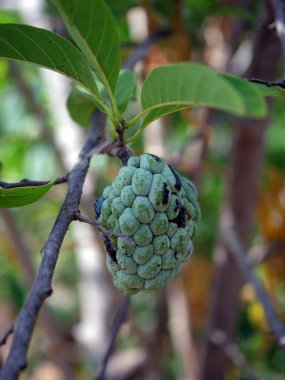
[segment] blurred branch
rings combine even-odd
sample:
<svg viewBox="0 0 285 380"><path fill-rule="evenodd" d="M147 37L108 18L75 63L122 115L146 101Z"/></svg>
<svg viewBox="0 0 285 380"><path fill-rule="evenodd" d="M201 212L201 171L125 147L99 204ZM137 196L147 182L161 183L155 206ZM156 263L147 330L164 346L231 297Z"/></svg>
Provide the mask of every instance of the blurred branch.
<svg viewBox="0 0 285 380"><path fill-rule="evenodd" d="M250 366L242 352L240 351L238 346L232 342L229 341L224 331L220 330L214 330L209 338L211 342L220 348L223 352L231 361L231 362L245 374L249 380L266 380L256 375Z"/></svg>
<svg viewBox="0 0 285 380"><path fill-rule="evenodd" d="M14 323L14 335L12 345L10 351L6 360L3 364L0 374L0 380L7 380L16 379L21 370L25 368L27 364L27 352L37 317L40 310L45 299L52 294L52 288L51 284L59 253L63 240L70 224L74 219L74 213L78 208L81 196L84 181L86 176L90 161L89 153L103 141L105 132L105 115L98 112L94 117L94 121L79 155L78 161L70 173L68 181L67 193L57 218L50 234L42 250L42 259L38 274L35 280L28 296L21 310Z"/></svg>
<svg viewBox="0 0 285 380"><path fill-rule="evenodd" d="M229 249L229 251L233 256L241 269L243 273L249 282L253 287L255 291L256 295L263 306L264 311L267 319L268 324L271 328L280 346L285 350L285 327L278 316L270 299L259 280L254 276L251 265L246 256L247 254L235 230L230 229L224 232L224 240Z"/></svg>
<svg viewBox="0 0 285 380"><path fill-rule="evenodd" d="M23 74L22 66L18 63L13 61L9 61L9 68L11 75L15 83L18 88L20 93L25 101L28 110L34 114L37 118L40 128L41 138L47 142L51 147L55 153L58 160L58 164L64 171L64 165L62 159L62 154L60 150L54 142L53 136L51 130L52 125L51 125L49 112L40 101L35 94L34 90L32 88L27 82Z"/></svg>
<svg viewBox="0 0 285 380"><path fill-rule="evenodd" d="M75 356L70 354L74 351L73 342L69 341L61 331L48 305L43 305L39 322L42 327L48 342L48 349L47 351L50 358L52 360L62 369L66 379L70 380L74 379L72 362L73 362ZM27 287L31 287L36 276L36 272L33 265L30 253L30 248L24 234L18 227L13 214L10 209L0 209L0 214L2 217L6 231L6 235L12 248L11 253L16 260L20 265L21 273L25 280ZM14 323L11 328L13 333ZM55 353L54 347L58 348Z"/></svg>
<svg viewBox="0 0 285 380"><path fill-rule="evenodd" d="M276 29L280 42L282 50L283 60L283 77L284 79L277 81L268 81L260 79L254 78L249 78L248 80L252 82L262 84L267 86L268 87L279 87L283 89L285 89L285 7L284 0L271 0L271 3L273 7L275 15L275 20L274 25Z"/></svg>
<svg viewBox="0 0 285 380"><path fill-rule="evenodd" d="M49 181L35 181L24 178L21 181L13 183L3 182L5 181L0 181L0 187L4 188L2 189L7 189L23 187L34 186L42 186L47 184L51 182ZM54 184L55 185L66 183L68 180L68 173L67 175L60 177L58 177Z"/></svg>
<svg viewBox="0 0 285 380"><path fill-rule="evenodd" d="M166 27L160 29L155 33L150 36L144 41L137 46L135 50L125 62L123 65L124 68L129 69L133 69L136 64L137 63L141 60L144 59L147 54L152 46L161 39L170 36L172 32L170 28Z"/></svg>
<svg viewBox="0 0 285 380"><path fill-rule="evenodd" d="M275 25L277 33L278 36L281 44L283 56L283 60L284 70L283 76L285 77L285 7L284 0L271 0L271 2L273 6L275 14ZM285 79L283 81L283 87L281 88L285 88Z"/></svg>
<svg viewBox="0 0 285 380"><path fill-rule="evenodd" d="M111 338L109 344L108 348L104 357L102 361L101 368L99 369L99 373L97 377L96 376L96 380L104 380L105 378L105 374L108 363L111 357L112 352L114 348L117 337L122 324L125 321L127 313L130 300L130 296L126 295L123 300L122 304L121 304L114 321L112 328Z"/></svg>

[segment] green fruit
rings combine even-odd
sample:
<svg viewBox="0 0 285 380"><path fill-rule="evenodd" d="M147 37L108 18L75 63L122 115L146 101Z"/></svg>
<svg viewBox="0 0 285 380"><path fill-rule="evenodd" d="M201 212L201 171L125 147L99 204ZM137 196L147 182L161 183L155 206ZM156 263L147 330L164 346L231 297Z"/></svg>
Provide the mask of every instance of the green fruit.
<svg viewBox="0 0 285 380"><path fill-rule="evenodd" d="M193 238L196 232L198 221L200 217L200 210L197 200L197 190L191 181L181 176L169 165L162 159L150 154L143 154L138 157L130 157L127 165L121 168L118 175L111 184L104 189L103 196L98 221L106 228L113 232L126 234L128 238L120 236L111 236L108 240L107 266L112 276L115 286L121 291L128 294L134 294L140 291L148 291L160 289L170 280L178 275L182 268L182 262L188 260L193 251Z"/></svg>

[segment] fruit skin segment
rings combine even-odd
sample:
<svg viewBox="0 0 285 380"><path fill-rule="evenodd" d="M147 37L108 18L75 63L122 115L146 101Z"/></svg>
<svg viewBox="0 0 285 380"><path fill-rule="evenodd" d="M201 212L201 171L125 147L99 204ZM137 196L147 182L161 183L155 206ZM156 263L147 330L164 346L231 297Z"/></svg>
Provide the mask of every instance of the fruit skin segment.
<svg viewBox="0 0 285 380"><path fill-rule="evenodd" d="M139 156L130 157L126 166L122 167L113 182L103 190L103 195L95 204L96 216L99 223L105 228L116 233L125 233L129 238L113 236L104 238L107 251L106 263L113 279L114 284L120 291L131 295L141 291L147 292L160 289L170 280L180 274L183 262L189 260L193 250L193 240L201 214L197 198L197 191L193 183L188 179L179 175L176 171L161 158L150 154L146 153Z"/></svg>

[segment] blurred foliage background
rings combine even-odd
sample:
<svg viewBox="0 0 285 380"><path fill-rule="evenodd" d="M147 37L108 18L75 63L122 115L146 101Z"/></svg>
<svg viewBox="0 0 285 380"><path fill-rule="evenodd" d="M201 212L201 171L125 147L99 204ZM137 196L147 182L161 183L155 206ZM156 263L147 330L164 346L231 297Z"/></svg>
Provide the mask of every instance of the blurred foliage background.
<svg viewBox="0 0 285 380"><path fill-rule="evenodd" d="M122 326L117 342L116 350L108 366L106 379L202 379L204 350L206 345L215 274L214 253L219 240L221 215L228 190L227 184L234 131L239 125L232 117L203 108L172 115L150 126L132 145L137 154L147 151L162 156L198 184L202 217L195 243L195 253L183 270L182 276L170 284L163 292L132 296L128 319ZM54 292L41 314L31 346L29 367L20 378L34 380L89 379L95 376L110 339L110 329L122 297L112 285L104 266L104 250L96 232L87 226L73 223L62 248L53 284ZM155 0L129 1L107 1L118 22L124 58L128 57L142 40L162 26L172 27L173 34L152 46L143 60L135 67L139 82L157 65L188 60L201 61L216 69L242 75L251 61L254 37L262 22L261 15L265 5L263 1L218 1L201 0L167 1ZM56 74L29 66L0 60L0 176L3 181L16 182L23 178L47 180L66 173L74 163L82 141L87 131L86 125L92 110L89 105L69 103L73 118L86 126L75 124L65 109L71 85ZM258 194L255 200L255 222L250 241L250 254L256 265L254 271L267 290L281 319L285 322L285 166L284 153L285 141L284 126L285 114L284 99L271 100L271 108L264 143L264 154ZM65 193L65 185L55 186L41 201L21 208L0 211L0 331L1 337L14 320L24 301L40 261L40 251L52 227ZM238 324L232 344L234 349L223 379L229 380L261 378L271 380L283 380L285 376L285 353L277 344L270 331L263 309L250 284L244 283L241 289ZM44 27L63 34L65 30L51 5L43 0L26 2L21 0L5 1L1 0L0 22L22 22ZM92 158L91 168L82 199L83 212L93 218L92 210L94 199L100 196L102 189L114 178L120 167L119 160L103 156ZM0 350L0 360L4 359L10 344L10 339ZM138 107L135 98L130 103L128 112L133 115ZM239 26L235 35L232 25Z"/></svg>

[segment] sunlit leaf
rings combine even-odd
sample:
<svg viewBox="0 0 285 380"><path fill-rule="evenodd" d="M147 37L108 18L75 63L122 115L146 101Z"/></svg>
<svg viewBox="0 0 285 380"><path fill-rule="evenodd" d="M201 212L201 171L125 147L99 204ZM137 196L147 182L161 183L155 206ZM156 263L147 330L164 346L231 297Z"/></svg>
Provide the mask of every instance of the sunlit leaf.
<svg viewBox="0 0 285 380"><path fill-rule="evenodd" d="M259 111L255 110L255 116L259 117L264 116L264 108L259 95L255 92L251 91L251 95L255 97L250 103L244 92L246 85L237 80L239 86L234 86L230 80L226 79L220 74L203 65L195 63L181 63L181 64L162 66L153 70L147 78L142 89L141 99L143 111L148 113L143 122L142 126L144 127L154 120L164 115L190 107L205 106L215 108L223 111L230 112L238 116L252 116L252 111L248 109L249 104L260 103L261 108Z"/></svg>
<svg viewBox="0 0 285 380"><path fill-rule="evenodd" d="M120 67L120 50L119 35L115 21L111 12L103 0L52 0L61 15L67 27L70 34L87 59L89 63L105 86L113 92L115 91L115 87L118 79Z"/></svg>
<svg viewBox="0 0 285 380"><path fill-rule="evenodd" d="M55 184L55 179L45 185L39 186L30 186L20 187L8 189L4 189L0 188L0 208L8 208L19 207L27 205L35 202L48 192L48 190Z"/></svg>
<svg viewBox="0 0 285 380"><path fill-rule="evenodd" d="M229 81L224 79L220 74L203 65L194 63L183 63L181 64L162 66L153 70L147 78L143 86L141 96L141 100L143 111L148 113L143 122L142 126L144 127L152 121L164 115L180 110L191 107L200 106L206 106L222 110L240 116L244 116L248 115L247 107L242 94Z"/></svg>
<svg viewBox="0 0 285 380"><path fill-rule="evenodd" d="M72 43L56 34L46 30L25 25L11 24L2 24L0 27L0 57L31 63L57 72L62 74L73 80L84 87L91 92L98 98L99 94L93 74L85 59L80 52Z"/></svg>

